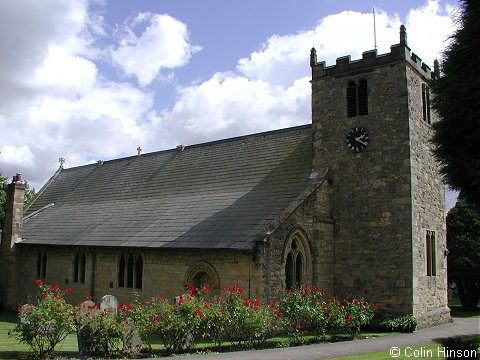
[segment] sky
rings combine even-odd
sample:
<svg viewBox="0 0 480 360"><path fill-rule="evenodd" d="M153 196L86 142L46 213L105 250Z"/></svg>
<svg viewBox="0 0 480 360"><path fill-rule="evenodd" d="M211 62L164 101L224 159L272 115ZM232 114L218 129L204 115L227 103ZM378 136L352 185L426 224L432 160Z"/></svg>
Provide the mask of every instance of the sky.
<svg viewBox="0 0 480 360"><path fill-rule="evenodd" d="M37 192L59 167L59 158L63 157L67 168L136 154L140 145L143 153L170 149L180 144L189 145L264 131L311 123L309 54L312 47L316 47L318 60L333 65L337 57L351 55L352 60L361 58L362 52L375 47L372 10L375 6L376 41L379 54L389 52L390 45L398 43L400 24L406 25L409 46L422 60L433 68L433 60L439 59L455 26L453 16L458 5L456 0L359 1L355 0L243 0L0 0L0 174L10 178L18 172Z"/></svg>

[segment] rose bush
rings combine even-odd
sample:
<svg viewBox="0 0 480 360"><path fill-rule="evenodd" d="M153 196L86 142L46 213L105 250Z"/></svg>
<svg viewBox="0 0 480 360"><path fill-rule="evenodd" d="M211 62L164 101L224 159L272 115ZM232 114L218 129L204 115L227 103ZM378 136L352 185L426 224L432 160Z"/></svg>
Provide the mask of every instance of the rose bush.
<svg viewBox="0 0 480 360"><path fill-rule="evenodd" d="M79 349L82 355L98 355L102 356L111 355L121 349L124 331L125 326L128 324L128 320L121 321L114 309L106 309L100 310L99 305L88 299L77 304L75 315L75 322L79 346Z"/></svg>
<svg viewBox="0 0 480 360"><path fill-rule="evenodd" d="M43 284L42 280L35 280L38 287L37 299L34 303L30 303L18 308L19 324L12 330L21 343L25 343L31 348L36 358L47 358L52 354L56 345L65 339L67 335L75 330L74 321L74 313L73 306L66 302L64 296L72 291L68 288L63 290L57 285L52 286Z"/></svg>
<svg viewBox="0 0 480 360"><path fill-rule="evenodd" d="M211 340L218 346L227 341L238 343L245 342L252 345L256 343L265 341L269 336L273 335L276 323L276 316L270 307L262 304L259 300L246 298L243 295L244 291L239 287L234 285L231 287L224 287L224 292L223 296L217 296L214 300L204 303L204 337Z"/></svg>
<svg viewBox="0 0 480 360"><path fill-rule="evenodd" d="M36 304L30 304L19 308L20 323L16 327L15 332L20 341L29 344L37 357L48 357L53 351L55 345L76 329L79 341L79 348L83 355L111 355L121 349L127 328L136 332L147 349L151 349L152 336L159 337L168 353L175 351L192 349L201 338L212 341L217 347L226 342L256 346L275 335L287 335L292 343L304 343L307 335L312 335L316 339L324 339L326 334L355 336L361 328L372 320L374 307L362 299L339 299L333 295L326 296L324 291L317 288L306 287L301 289L286 291L280 299L266 303L246 297L244 291L236 285L224 288L220 295L213 296L207 286L197 288L191 285L186 287L187 292L179 295L172 302L158 295L142 302L138 297L131 305L118 304L118 309L109 309L101 310L98 305L88 299L74 307L66 303L64 296L70 289L62 290L57 286L46 286L38 279L39 291Z"/></svg>
<svg viewBox="0 0 480 360"><path fill-rule="evenodd" d="M153 335L158 335L162 340L164 346L169 354L173 349L180 350L186 350L192 348L198 340L202 332L204 304L205 302L202 295L208 293L209 288L205 287L198 289L192 286L188 286L189 293L178 295L174 302L170 302L166 299L160 296L154 297L143 302L136 300L132 306L130 314L139 332L140 337L147 347L151 348L151 339Z"/></svg>

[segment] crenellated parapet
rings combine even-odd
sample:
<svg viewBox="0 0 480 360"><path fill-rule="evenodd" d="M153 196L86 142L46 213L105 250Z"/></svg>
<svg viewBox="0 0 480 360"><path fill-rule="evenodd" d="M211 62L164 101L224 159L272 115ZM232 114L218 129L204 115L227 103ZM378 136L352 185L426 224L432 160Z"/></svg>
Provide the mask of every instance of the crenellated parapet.
<svg viewBox="0 0 480 360"><path fill-rule="evenodd" d="M371 68L388 65L402 61L406 61L424 77L427 79L436 79L439 75L439 68L436 61L434 71L426 64L414 53L410 49L407 44L406 28L401 24L400 31L400 43L391 46L389 53L378 55L376 50L364 51L361 59L351 61L350 55L337 58L335 65L327 66L325 61L317 62L317 56L315 47L311 49L310 58L310 65L312 68L312 80L323 77L333 76L350 73L362 72Z"/></svg>

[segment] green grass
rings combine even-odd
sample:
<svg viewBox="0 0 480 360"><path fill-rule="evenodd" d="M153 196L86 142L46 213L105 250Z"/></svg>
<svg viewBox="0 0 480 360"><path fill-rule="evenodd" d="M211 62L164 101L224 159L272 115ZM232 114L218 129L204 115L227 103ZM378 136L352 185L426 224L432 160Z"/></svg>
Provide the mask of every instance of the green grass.
<svg viewBox="0 0 480 360"><path fill-rule="evenodd" d="M28 345L19 343L18 339L11 334L18 321L17 313L10 313L0 313L0 360L13 359L25 359L29 356L30 350ZM55 349L55 356L62 358L78 358L78 350L76 334L71 334L60 344ZM196 348L199 352L221 351L223 352L242 349L242 347L232 343L224 343L218 350L211 342L205 341L201 341ZM277 337L266 340L265 348L281 347L285 347L289 345L289 339L285 337ZM153 338L152 345L153 355L161 355L165 350L160 338ZM367 338L392 335L396 333L383 333L367 331L362 331L357 338ZM314 336L305 336L305 343L310 343L317 342ZM325 341L333 341L334 339L327 335Z"/></svg>
<svg viewBox="0 0 480 360"><path fill-rule="evenodd" d="M13 359L27 359L30 351L28 345L19 343L18 339L10 334L18 321L17 313L0 313L0 360ZM60 344L56 348L55 355L64 358L78 358L78 352L77 339L75 334L71 334ZM231 344L226 344L222 345L221 349L217 349L209 342L204 341L197 345L197 350L201 352L216 351L226 351L238 349L237 345ZM336 358L334 359L391 359L387 350L382 352ZM275 347L288 346L288 339L283 337L277 337L268 340L265 347ZM359 334L358 338L365 338L394 335L395 333L368 332L364 331ZM160 354L164 349L159 337L152 342L152 348L155 354ZM415 349L431 350L435 355L440 345L436 344L427 344L429 345L413 347ZM476 317L480 316L479 311L469 315ZM404 359L413 357L404 356L397 359ZM312 339L305 338L306 342L313 341L313 336ZM402 349L402 356L406 352ZM332 340L327 337L326 341ZM421 357L427 360L428 357ZM432 358L437 360L437 357Z"/></svg>
<svg viewBox="0 0 480 360"><path fill-rule="evenodd" d="M333 358L329 360L373 360L396 359L408 359L421 358L422 360L435 359L444 359L444 357L437 357L438 349L442 346L439 344L425 344L427 345L422 345L405 348L401 349L399 357L392 357L389 350L384 351L380 352L372 352L364 354L353 355Z"/></svg>
<svg viewBox="0 0 480 360"><path fill-rule="evenodd" d="M27 357L30 350L27 344L20 344L18 340L11 333L18 321L17 313L0 313L0 359L18 359ZM71 334L64 341L56 347L57 354L61 356L71 356L77 353L78 349L76 335Z"/></svg>

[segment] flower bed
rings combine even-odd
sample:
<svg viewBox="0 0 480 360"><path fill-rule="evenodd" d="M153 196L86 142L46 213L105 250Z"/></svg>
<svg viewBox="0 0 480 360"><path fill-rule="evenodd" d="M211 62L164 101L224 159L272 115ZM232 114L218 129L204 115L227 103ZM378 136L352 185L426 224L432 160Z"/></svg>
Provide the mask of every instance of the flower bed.
<svg viewBox="0 0 480 360"><path fill-rule="evenodd" d="M18 309L20 321L14 331L19 341L29 345L36 356L42 358L50 356L55 346L71 332L77 331L79 338L88 339L88 350L83 354L104 356L120 353L124 345L127 328L135 329L146 351L151 352L152 338L161 339L167 354L178 351L190 351L200 342L209 342L219 347L226 342L253 348L263 347L266 341L275 336L287 336L290 344L302 344L309 340L324 340L326 335L353 337L357 335L361 327L369 323L374 313L374 306L361 299L338 298L332 294L328 296L318 288L307 288L286 291L280 299L266 303L245 297L244 291L236 285L225 287L220 295L212 296L208 287L204 286L199 289L193 286L187 286L187 293L181 294L172 302L160 296L144 300L137 299L131 304L119 304L117 309L102 309L88 298L74 306L67 303L65 297L71 293L70 289L62 290L57 286L48 286L37 280L39 288L36 303Z"/></svg>

